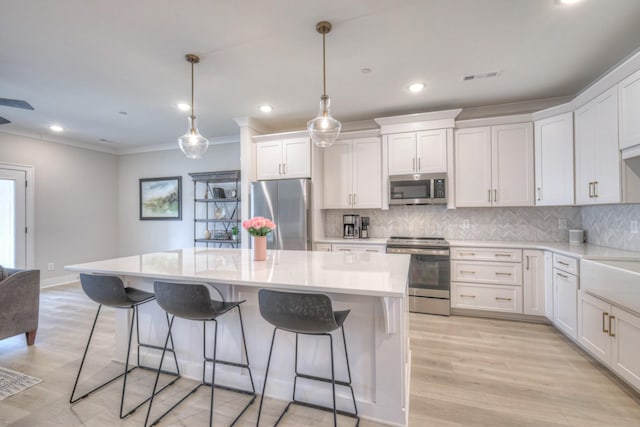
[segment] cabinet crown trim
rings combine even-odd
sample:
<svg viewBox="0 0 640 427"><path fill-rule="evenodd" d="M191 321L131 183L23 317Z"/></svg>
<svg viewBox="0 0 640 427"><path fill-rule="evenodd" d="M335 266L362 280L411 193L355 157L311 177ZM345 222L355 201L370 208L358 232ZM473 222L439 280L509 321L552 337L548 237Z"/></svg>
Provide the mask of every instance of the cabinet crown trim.
<svg viewBox="0 0 640 427"><path fill-rule="evenodd" d="M532 114L517 114L519 115L500 116L484 118L472 119L456 121L454 126L458 129L481 127L510 124L515 124L532 122Z"/></svg>
<svg viewBox="0 0 640 427"><path fill-rule="evenodd" d="M416 131L436 129L453 128L455 124L455 119L463 109L446 110L430 112L378 118L373 119L381 127L380 131L382 135L393 133L409 132Z"/></svg>
<svg viewBox="0 0 640 427"><path fill-rule="evenodd" d="M271 134L257 135L253 136L253 142L262 142L278 140L286 139L301 138L310 138L307 130L299 130L301 131L296 131L276 133Z"/></svg>

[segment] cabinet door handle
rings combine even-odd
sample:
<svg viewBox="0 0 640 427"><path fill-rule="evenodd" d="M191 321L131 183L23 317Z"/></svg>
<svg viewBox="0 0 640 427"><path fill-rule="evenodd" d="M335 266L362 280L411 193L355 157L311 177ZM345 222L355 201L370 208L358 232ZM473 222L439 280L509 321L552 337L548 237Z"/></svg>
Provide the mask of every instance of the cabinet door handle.
<svg viewBox="0 0 640 427"><path fill-rule="evenodd" d="M537 187L537 191L538 195L537 200L540 201L541 199L541 188L539 187Z"/></svg>
<svg viewBox="0 0 640 427"><path fill-rule="evenodd" d="M282 175L282 165L283 164L279 163L278 174L281 175Z"/></svg>
<svg viewBox="0 0 640 427"><path fill-rule="evenodd" d="M498 257L506 257L511 258L512 256L512 254L499 253L495 253L495 256Z"/></svg>
<svg viewBox="0 0 640 427"><path fill-rule="evenodd" d="M565 266L569 266L569 264L565 262L561 261L558 260L557 263L562 265Z"/></svg>
<svg viewBox="0 0 640 427"><path fill-rule="evenodd" d="M602 332L605 333L609 333L609 330L606 329L605 323L605 319L608 314L607 312L603 312L602 315Z"/></svg>
<svg viewBox="0 0 640 427"><path fill-rule="evenodd" d="M495 272L495 275L498 276L512 276L512 273L502 272Z"/></svg>
<svg viewBox="0 0 640 427"><path fill-rule="evenodd" d="M475 271L461 270L460 273L463 274L476 274L476 272Z"/></svg>
<svg viewBox="0 0 640 427"><path fill-rule="evenodd" d="M610 317L609 315L609 320L608 324L609 328L609 336L614 337L616 336L614 332L613 334L612 324L612 320L615 319L615 316L611 315Z"/></svg>
<svg viewBox="0 0 640 427"><path fill-rule="evenodd" d="M353 205L356 206L357 204L357 193L353 193Z"/></svg>
<svg viewBox="0 0 640 427"><path fill-rule="evenodd" d="M529 256L526 256L526 270L528 271L530 268L530 261Z"/></svg>
<svg viewBox="0 0 640 427"><path fill-rule="evenodd" d="M568 276L558 272L557 271L556 275L566 279L568 279Z"/></svg>
<svg viewBox="0 0 640 427"><path fill-rule="evenodd" d="M593 197L592 188L592 182L589 182L589 198L592 198Z"/></svg>
<svg viewBox="0 0 640 427"><path fill-rule="evenodd" d="M494 202L497 202L498 200L497 193L497 189L492 190L494 191Z"/></svg>
<svg viewBox="0 0 640 427"><path fill-rule="evenodd" d="M512 301L512 298L496 297L495 298L496 300L503 301Z"/></svg>
<svg viewBox="0 0 640 427"><path fill-rule="evenodd" d="M286 173L286 163L284 163L282 164L283 168L282 167L283 171L283 175L286 175L287 171Z"/></svg>
<svg viewBox="0 0 640 427"><path fill-rule="evenodd" d="M477 296L473 295L470 295L460 294L460 297L463 298L474 298Z"/></svg>
<svg viewBox="0 0 640 427"><path fill-rule="evenodd" d="M490 204L491 200L491 191L492 190L488 189L488 201Z"/></svg>
<svg viewBox="0 0 640 427"><path fill-rule="evenodd" d="M421 157L418 157L418 170L422 169L421 168Z"/></svg>
<svg viewBox="0 0 640 427"><path fill-rule="evenodd" d="M348 193L348 205L351 206L352 206L352 194L350 193Z"/></svg>
<svg viewBox="0 0 640 427"><path fill-rule="evenodd" d="M416 160L415 156L412 160L412 167L415 172L416 170Z"/></svg>
<svg viewBox="0 0 640 427"><path fill-rule="evenodd" d="M594 181L594 197L597 198L599 197L598 192L598 183L599 183L598 181Z"/></svg>

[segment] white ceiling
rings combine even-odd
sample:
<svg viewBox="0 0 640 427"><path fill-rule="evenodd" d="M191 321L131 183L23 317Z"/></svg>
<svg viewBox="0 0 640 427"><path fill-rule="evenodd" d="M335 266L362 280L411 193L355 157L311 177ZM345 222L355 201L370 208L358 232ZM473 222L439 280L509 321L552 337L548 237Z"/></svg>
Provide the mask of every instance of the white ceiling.
<svg viewBox="0 0 640 427"><path fill-rule="evenodd" d="M147 146L172 144L187 129L187 113L177 111L176 103L190 100L190 66L184 59L185 53L197 53L202 59L196 67L196 113L201 134L213 138L239 134L234 118L254 117L271 130L303 129L307 120L315 116L322 88L321 59L322 37L314 31L316 22L329 19L334 28L327 38L327 90L332 100L334 116L343 122L456 107L487 105L576 94L593 80L640 47L640 0L586 0L574 5L562 5L556 0L326 0L320 1L252 0L3 0L0 11L0 97L23 99L35 106L35 112L0 106L0 115L14 122L0 127L0 131L37 135L47 139L60 138L122 152ZM500 70L500 77L463 83L462 75ZM426 81L427 90L411 95L405 87L412 81ZM62 137L53 135L47 126L59 122L66 130ZM270 116L257 110L262 102L275 106ZM360 71L366 67L372 70L368 75Z"/></svg>

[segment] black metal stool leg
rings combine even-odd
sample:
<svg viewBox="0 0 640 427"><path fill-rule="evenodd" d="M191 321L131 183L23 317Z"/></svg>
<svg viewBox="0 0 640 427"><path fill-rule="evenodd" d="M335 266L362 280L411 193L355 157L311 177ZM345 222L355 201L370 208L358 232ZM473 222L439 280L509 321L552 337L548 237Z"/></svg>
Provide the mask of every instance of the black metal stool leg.
<svg viewBox="0 0 640 427"><path fill-rule="evenodd" d="M175 316L171 318L169 325L169 329L166 337L157 372L152 393L149 401L149 405L144 423L145 427L148 425L148 421L151 413L152 407L158 384L163 362L167 347L171 334L172 327ZM150 425L155 425L167 412L165 413Z"/></svg>
<svg viewBox="0 0 640 427"><path fill-rule="evenodd" d="M354 413L357 418L357 422L356 426L360 425L359 424L359 420L357 406L354 391L352 385L351 386L352 380L348 354L344 326L341 327L342 331L343 341L348 375L348 382L349 386L352 396L354 407Z"/></svg>
<svg viewBox="0 0 640 427"><path fill-rule="evenodd" d="M256 427L259 427L261 413L267 382L271 358L274 344L277 330L277 328L274 328L271 343L268 359L265 375L262 393L261 397L256 425Z"/></svg>
<svg viewBox="0 0 640 427"><path fill-rule="evenodd" d="M331 334L327 334L329 337L330 341L331 361L332 389L333 407L334 427L337 427L336 401L336 390L334 362L333 338Z"/></svg>
<svg viewBox="0 0 640 427"><path fill-rule="evenodd" d="M138 408L135 408L130 412L126 414L123 414L126 388L127 380L127 375L129 371L129 363L131 347L133 335L134 323L137 319L137 306L132 307L132 317L129 332L127 352L125 364L122 393L121 392L120 413L120 419L124 418Z"/></svg>
<svg viewBox="0 0 640 427"><path fill-rule="evenodd" d="M255 399L255 387L253 379L252 372L250 366L248 352L244 330L242 317L241 313L240 306L237 306L241 330L243 344L246 362L251 384L252 389L252 393L254 397L251 401L252 404Z"/></svg>

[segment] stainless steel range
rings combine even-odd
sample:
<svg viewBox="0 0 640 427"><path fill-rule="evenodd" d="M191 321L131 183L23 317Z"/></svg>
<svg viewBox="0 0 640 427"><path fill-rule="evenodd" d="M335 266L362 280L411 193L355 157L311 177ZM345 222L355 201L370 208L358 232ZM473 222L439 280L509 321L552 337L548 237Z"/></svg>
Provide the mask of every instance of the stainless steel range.
<svg viewBox="0 0 640 427"><path fill-rule="evenodd" d="M409 310L413 312L450 316L450 259L449 244L444 238L434 237L391 237L387 242L387 253L411 254L408 283L409 287Z"/></svg>

